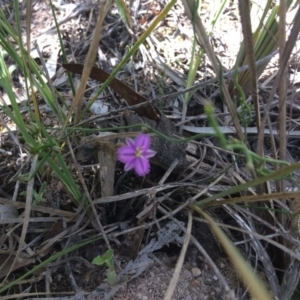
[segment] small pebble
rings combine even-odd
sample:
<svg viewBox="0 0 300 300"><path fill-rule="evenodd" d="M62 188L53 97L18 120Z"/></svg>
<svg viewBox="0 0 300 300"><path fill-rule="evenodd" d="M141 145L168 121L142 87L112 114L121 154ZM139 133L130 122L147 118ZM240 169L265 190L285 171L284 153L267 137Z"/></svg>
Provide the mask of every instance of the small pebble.
<svg viewBox="0 0 300 300"><path fill-rule="evenodd" d="M127 273L130 275L134 275L136 272L136 270L131 270Z"/></svg>
<svg viewBox="0 0 300 300"><path fill-rule="evenodd" d="M191 278L192 277L192 273L190 271L185 269L184 271L183 269L183 273L186 278Z"/></svg>
<svg viewBox="0 0 300 300"><path fill-rule="evenodd" d="M198 268L194 267L193 269L192 267L191 273L192 271L192 276L195 278L201 275L201 270Z"/></svg>
<svg viewBox="0 0 300 300"><path fill-rule="evenodd" d="M148 297L147 296L143 296L142 299L143 300L148 300Z"/></svg>
<svg viewBox="0 0 300 300"><path fill-rule="evenodd" d="M52 125L52 120L51 119L47 117L44 122L45 127L46 126L48 126Z"/></svg>
<svg viewBox="0 0 300 300"><path fill-rule="evenodd" d="M217 276L213 276L213 278L215 281L219 281L218 280Z"/></svg>

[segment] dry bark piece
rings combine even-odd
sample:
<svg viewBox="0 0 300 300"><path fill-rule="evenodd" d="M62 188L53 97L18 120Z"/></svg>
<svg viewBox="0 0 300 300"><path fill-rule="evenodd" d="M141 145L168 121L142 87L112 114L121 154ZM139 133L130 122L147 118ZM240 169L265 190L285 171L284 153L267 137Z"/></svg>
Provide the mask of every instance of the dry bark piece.
<svg viewBox="0 0 300 300"><path fill-rule="evenodd" d="M98 161L100 166L100 172L101 196L104 197L108 197L113 195L114 187L114 178L116 159L116 134L104 132L101 132L97 135L93 135L86 137L82 138L81 142L82 144L79 148L77 155L77 159L81 161L89 161L95 155L97 150L98 157Z"/></svg>
<svg viewBox="0 0 300 300"><path fill-rule="evenodd" d="M116 159L116 154L115 156L116 149L115 145L111 142L109 143L104 143L101 145L101 149L98 150L98 159L100 166L100 174L101 192L101 196L104 197L108 197L113 195L114 193L114 178Z"/></svg>
<svg viewBox="0 0 300 300"><path fill-rule="evenodd" d="M9 273L7 272L12 272L23 267L31 264L36 262L36 257L28 257L30 256L23 254L25 253L21 253L19 257L16 257L15 254L11 253L12 254L2 254L0 257L0 279L4 277ZM14 264L12 270L10 270L11 267L14 262Z"/></svg>

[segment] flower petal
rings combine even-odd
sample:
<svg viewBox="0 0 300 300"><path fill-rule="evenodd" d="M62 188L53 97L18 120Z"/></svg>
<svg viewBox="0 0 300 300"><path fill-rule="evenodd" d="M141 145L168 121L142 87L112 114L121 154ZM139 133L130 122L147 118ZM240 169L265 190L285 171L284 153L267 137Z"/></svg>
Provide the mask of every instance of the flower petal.
<svg viewBox="0 0 300 300"><path fill-rule="evenodd" d="M130 155L135 153L136 149L130 146L126 146L128 145L121 147L118 149L118 153L124 155Z"/></svg>
<svg viewBox="0 0 300 300"><path fill-rule="evenodd" d="M149 161L145 158L143 157L139 157L141 158L137 158L134 163L134 168L136 172L139 176L143 176L149 173L150 169L150 165Z"/></svg>
<svg viewBox="0 0 300 300"><path fill-rule="evenodd" d="M148 149L145 151L143 151L143 156L148 159L149 158L150 158L156 155L156 151L150 150L152 149Z"/></svg>
<svg viewBox="0 0 300 300"><path fill-rule="evenodd" d="M145 134L139 134L136 138L135 143L135 147L141 147L143 150L144 151L148 149L149 149L151 141L151 139L149 135Z"/></svg>
<svg viewBox="0 0 300 300"><path fill-rule="evenodd" d="M134 140L130 138L126 138L126 143L129 147L130 146L135 149L136 148L136 144Z"/></svg>
<svg viewBox="0 0 300 300"><path fill-rule="evenodd" d="M135 168L135 166L136 158L133 158L131 159L125 164L124 169L126 171L128 171L134 168Z"/></svg>
<svg viewBox="0 0 300 300"><path fill-rule="evenodd" d="M118 160L124 163L127 163L130 159L135 158L135 149L130 146L124 146L120 148L119 148L117 152L117 154Z"/></svg>

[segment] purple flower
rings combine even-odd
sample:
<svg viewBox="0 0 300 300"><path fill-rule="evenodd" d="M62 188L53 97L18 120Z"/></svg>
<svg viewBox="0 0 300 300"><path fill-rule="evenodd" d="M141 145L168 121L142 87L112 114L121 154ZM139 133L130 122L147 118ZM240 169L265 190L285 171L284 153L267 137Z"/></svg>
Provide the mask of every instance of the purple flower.
<svg viewBox="0 0 300 300"><path fill-rule="evenodd" d="M150 136L146 134L139 134L134 141L128 137L126 140L126 145L119 148L117 154L118 160L125 164L125 171L130 171L128 170L134 169L139 176L143 176L150 172L150 164L148 159L154 156L156 152L150 149L150 142L151 144Z"/></svg>

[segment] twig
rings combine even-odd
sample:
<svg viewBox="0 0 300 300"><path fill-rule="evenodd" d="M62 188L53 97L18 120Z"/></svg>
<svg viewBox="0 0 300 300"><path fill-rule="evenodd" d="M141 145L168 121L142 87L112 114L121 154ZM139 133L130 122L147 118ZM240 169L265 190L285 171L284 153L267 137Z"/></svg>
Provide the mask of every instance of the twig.
<svg viewBox="0 0 300 300"><path fill-rule="evenodd" d="M192 216L191 211L189 211L188 216L188 225L186 231L186 233L183 245L174 271L173 276L170 282L164 298L164 300L171 300L177 284L184 261L186 253L190 240L191 236L192 222ZM180 222L176 223L180 225Z"/></svg>
<svg viewBox="0 0 300 300"><path fill-rule="evenodd" d="M183 128L187 131L199 134L213 134L215 133L214 128L210 127L203 127L187 126L183 126ZM222 133L227 134L235 134L235 128L231 126L220 126L219 128ZM249 127L245 129L243 128L242 127L243 132L245 132L248 134L257 134L258 132L257 128L255 127ZM270 130L269 129L265 129L264 128L263 133L268 135L272 133L274 136L278 136L278 130L274 129ZM294 131L290 131L288 135L290 137L296 138L300 138L300 133L299 129Z"/></svg>

